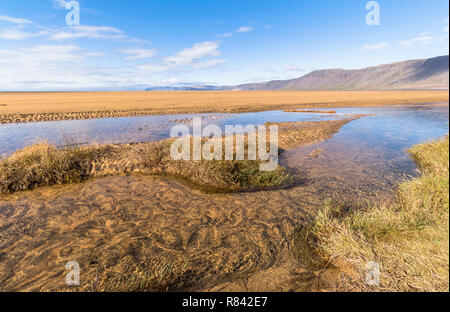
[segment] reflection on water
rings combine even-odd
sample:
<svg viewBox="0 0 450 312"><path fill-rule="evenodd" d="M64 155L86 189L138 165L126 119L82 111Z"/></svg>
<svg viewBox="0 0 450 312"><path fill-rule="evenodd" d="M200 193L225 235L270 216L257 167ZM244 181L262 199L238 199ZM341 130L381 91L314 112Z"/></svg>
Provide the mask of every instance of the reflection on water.
<svg viewBox="0 0 450 312"><path fill-rule="evenodd" d="M448 133L449 119L448 103L434 105L428 105L351 108L325 108L321 110L335 110L337 114L298 113L275 111L235 114L190 114L79 120L0 125L0 154L9 154L30 144L45 140L60 146L65 136L83 143L117 143L140 142L164 139L169 136L171 127L180 123L190 125L193 117L203 117L203 124L215 123L220 126L241 124L242 125L252 124L257 125L269 122L311 121L337 119L353 114L369 114L373 115L356 120L343 127L340 132L327 141L291 150L282 154L280 161L294 173L308 176L308 184L318 181L328 189L317 192L327 196L334 192L340 193L346 192L345 197L349 196L348 191L354 189L366 197L381 192L391 191L400 180L415 174L416 167L405 150L418 143L441 137Z"/></svg>
<svg viewBox="0 0 450 312"><path fill-rule="evenodd" d="M252 124L257 125L270 122L326 120L344 117L342 115L289 113L281 111L270 111L266 112L233 114L190 114L132 117L79 120L56 121L0 125L0 154L7 154L31 144L43 141L47 141L56 145L61 145L65 136L82 143L114 143L114 144L151 141L164 139L169 137L171 128L178 123L186 121L195 117L202 117L203 124L234 125L243 125Z"/></svg>
<svg viewBox="0 0 450 312"><path fill-rule="evenodd" d="M449 119L448 103L444 105L375 107L359 108L323 108L322 110L335 110L337 114L298 113L275 111L235 114L192 114L134 117L44 122L0 125L0 154L9 154L16 150L36 142L45 141L58 145L62 144L65 136L83 143L122 143L158 140L169 137L171 127L180 123L191 124L192 117L203 117L203 124L215 123L220 126L241 124L242 125L252 124L257 125L270 122L311 121L337 119L353 114L374 114L346 124L339 133L327 141L295 149L284 153L281 158L282 164L291 168L293 172L299 171L317 179L325 179L331 189L334 183L337 189L347 189L341 184L350 183L347 188L356 185L361 192L367 184L367 191L376 189L383 190L392 189L401 179L414 174L416 168L406 152L407 148L419 143L440 137L448 133Z"/></svg>
<svg viewBox="0 0 450 312"><path fill-rule="evenodd" d="M427 109L420 107L403 107L351 108L336 109L340 113L376 114L352 122L343 127L340 132L330 139L326 141L299 148L287 152L283 155L282 164L305 173L310 177L327 181L327 186L332 190L334 183L336 188L347 189L354 187L355 191L365 191L370 194L379 191L385 192L393 189L399 181L415 174L416 166L407 153L407 149L416 144L444 136L448 133L449 121L449 106L434 106Z"/></svg>

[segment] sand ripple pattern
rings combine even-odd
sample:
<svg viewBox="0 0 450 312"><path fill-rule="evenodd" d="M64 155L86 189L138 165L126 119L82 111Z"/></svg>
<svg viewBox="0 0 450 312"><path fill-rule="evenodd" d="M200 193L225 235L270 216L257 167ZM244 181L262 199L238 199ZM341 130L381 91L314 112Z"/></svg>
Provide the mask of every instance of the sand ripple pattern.
<svg viewBox="0 0 450 312"><path fill-rule="evenodd" d="M307 222L323 204L325 200L336 197L340 200L358 201L377 198L379 192L390 191L392 186L381 183L379 177L368 169L347 168L351 175L341 175L343 167L336 173L331 165L327 170L330 174L302 173L303 168L289 157L286 161L293 174L298 174L298 184L288 189L247 193L208 195L192 189L178 181L162 177L146 177L138 175L98 178L79 185L46 188L0 197L0 291L40 291L44 290L119 291L135 290L154 291L202 291L207 290L230 291L287 291L305 289L301 277L308 273L302 263L297 262L291 249L292 235L296 225ZM65 266L68 261L78 261L81 268L81 285L77 288L68 288L65 284ZM314 168L321 164L314 163L330 155L325 151L312 158ZM304 148L302 155L309 155L314 146ZM367 187L355 187L364 180ZM362 177L355 179L356 173ZM389 194L383 194L385 200Z"/></svg>
<svg viewBox="0 0 450 312"><path fill-rule="evenodd" d="M65 283L65 262L74 260L80 262L82 273L81 290L128 290L134 271L140 270L150 275L149 280L159 280L162 268L169 266L171 270L161 283L152 287L161 287L165 290L200 290L227 283L243 287L250 275L284 264L289 253L289 236L295 224L305 216L301 211L301 203L287 200L279 202L288 190L251 194L207 195L192 190L177 182L157 177L112 177L91 181L85 184L57 189L44 189L24 197L14 197L8 201L0 201L0 283L2 291L19 290L67 290Z"/></svg>

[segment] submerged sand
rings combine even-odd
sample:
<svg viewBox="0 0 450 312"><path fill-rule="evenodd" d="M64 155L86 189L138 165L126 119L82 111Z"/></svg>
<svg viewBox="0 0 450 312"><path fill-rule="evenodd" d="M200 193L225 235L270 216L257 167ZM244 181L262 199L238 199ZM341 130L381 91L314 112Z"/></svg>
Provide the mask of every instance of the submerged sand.
<svg viewBox="0 0 450 312"><path fill-rule="evenodd" d="M325 200L331 198L354 200L374 199L382 192L384 200L391 196L387 182L383 184L375 178L372 182L366 178L342 177L337 180L333 175L312 180L302 172L294 186L286 189L221 195L207 194L192 189L185 184L169 178L137 175L100 178L81 184L62 187L52 187L0 197L0 291L42 291L46 290L119 291L141 290L152 291L286 291L332 289L337 285L329 285L331 271L313 273L294 256L291 244L295 226L308 222ZM296 126L297 144L308 144L328 138L351 120L281 124L281 129ZM68 261L78 261L81 267L81 287L69 288L65 285L65 266ZM284 141L282 134L281 140L289 149L293 140ZM299 168L292 168L292 173L297 174Z"/></svg>

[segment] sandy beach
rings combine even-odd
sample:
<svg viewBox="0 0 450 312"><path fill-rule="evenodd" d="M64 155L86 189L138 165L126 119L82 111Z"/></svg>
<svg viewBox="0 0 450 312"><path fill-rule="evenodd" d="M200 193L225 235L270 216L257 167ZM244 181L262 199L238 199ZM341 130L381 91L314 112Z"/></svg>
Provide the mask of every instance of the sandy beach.
<svg viewBox="0 0 450 312"><path fill-rule="evenodd" d="M272 110L338 107L354 107L444 102L449 100L448 91L235 91L226 91L222 92L52 92L0 93L0 123L15 123L47 121L85 119L172 114L195 113L233 113L267 111Z"/></svg>

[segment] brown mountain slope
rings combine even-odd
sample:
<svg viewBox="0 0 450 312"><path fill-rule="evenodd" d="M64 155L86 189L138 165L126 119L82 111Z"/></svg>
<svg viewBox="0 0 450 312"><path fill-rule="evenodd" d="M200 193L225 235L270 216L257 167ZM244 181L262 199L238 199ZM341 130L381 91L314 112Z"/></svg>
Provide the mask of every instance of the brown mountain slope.
<svg viewBox="0 0 450 312"><path fill-rule="evenodd" d="M261 83L240 85L232 88L236 90L367 90L390 89L396 90L405 89L449 89L449 55L429 59L413 60L377 66L356 70L332 69L314 71L302 77L296 79L272 81Z"/></svg>

